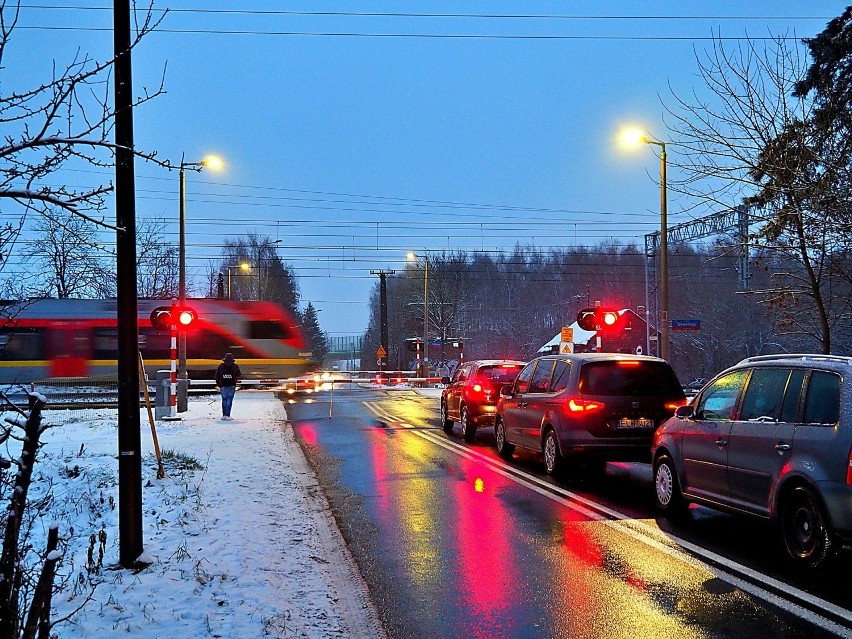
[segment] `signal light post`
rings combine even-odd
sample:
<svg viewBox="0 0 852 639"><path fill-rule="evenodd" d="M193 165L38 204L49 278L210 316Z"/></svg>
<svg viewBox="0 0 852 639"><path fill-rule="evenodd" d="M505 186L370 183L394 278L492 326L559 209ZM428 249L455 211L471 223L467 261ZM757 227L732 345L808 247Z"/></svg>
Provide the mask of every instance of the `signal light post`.
<svg viewBox="0 0 852 639"><path fill-rule="evenodd" d="M171 421L176 421L181 419L177 414L177 401L178 389L177 380L178 369L177 365L178 357L178 326L185 330L193 324L197 316L196 311L188 307L178 306L174 300L171 306L162 306L154 308L150 315L150 320L153 327L157 329L170 331L170 395L169 399L170 411L170 416L164 419Z"/></svg>

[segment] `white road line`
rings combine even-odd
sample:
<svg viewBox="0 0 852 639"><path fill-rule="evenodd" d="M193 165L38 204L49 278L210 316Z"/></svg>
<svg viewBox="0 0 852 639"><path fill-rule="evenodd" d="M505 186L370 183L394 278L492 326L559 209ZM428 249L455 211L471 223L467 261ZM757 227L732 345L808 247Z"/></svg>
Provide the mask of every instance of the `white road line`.
<svg viewBox="0 0 852 639"><path fill-rule="evenodd" d="M506 470L506 466L483 454L442 438L434 433L423 431L388 412L380 406L364 401L364 406L375 415L408 429L411 433L470 460L477 461L509 479L586 516L590 519L604 523L612 528L685 563L702 569L754 596L804 619L817 626L840 636L852 638L852 629L844 627L806 608L703 561L699 557L774 588L810 605L828 612L852 625L852 612L701 547L677 536L667 533L646 523L560 487L549 483L514 467L511 472ZM605 513L610 519L598 513Z"/></svg>

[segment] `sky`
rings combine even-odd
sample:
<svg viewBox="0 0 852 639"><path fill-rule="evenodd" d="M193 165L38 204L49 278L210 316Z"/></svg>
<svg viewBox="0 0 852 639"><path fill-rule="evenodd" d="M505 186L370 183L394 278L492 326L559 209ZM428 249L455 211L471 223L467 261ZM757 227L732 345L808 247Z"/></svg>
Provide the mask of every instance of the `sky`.
<svg viewBox="0 0 852 639"><path fill-rule="evenodd" d="M158 441L164 455L165 478L157 478L157 465L146 410L142 411L143 560L152 564L142 571L115 570L120 555L117 508L116 410L101 409L88 411L46 411L45 422L54 425L43 436L30 497L54 484L49 514L34 525L31 539L36 549L43 549L49 524L57 524L63 552L57 578L70 580L62 595L53 597L52 620L61 619L85 604L81 611L53 630L61 639L141 636L194 638L207 637L385 637L369 595L291 429L282 427L287 411L271 392L241 390L235 398L231 422L219 422L219 397L194 397L179 422L157 422ZM90 534L97 539L104 533L102 567L95 568L101 543L96 542L91 565L87 557Z"/></svg>
<svg viewBox="0 0 852 639"><path fill-rule="evenodd" d="M517 243L544 248L594 245L610 238L643 246L645 234L659 229L658 162L651 145L627 153L615 143L623 125L636 124L658 139L667 140L663 112L674 96L707 95L697 76L696 57L712 45L711 37L813 37L846 8L845 2L757 1L450 2L174 0L153 5L170 11L133 54L134 92L157 86L163 78L166 92L134 113L135 145L175 161L197 161L214 152L227 162L224 172L191 173L187 179L187 274L200 293L206 265L218 258L225 241L253 232L270 238L298 276L303 301L318 308L320 325L333 336L359 334L368 327L370 290L378 280L370 270L404 270L409 251L508 251ZM3 61L0 86L5 91L41 79L80 50L100 59L112 54L112 3L101 0L25 0L16 36ZM178 174L136 161L137 218L165 219L167 238L177 242ZM108 169L64 171L65 181L86 186L113 179ZM694 218L693 204L670 192L670 225Z"/></svg>

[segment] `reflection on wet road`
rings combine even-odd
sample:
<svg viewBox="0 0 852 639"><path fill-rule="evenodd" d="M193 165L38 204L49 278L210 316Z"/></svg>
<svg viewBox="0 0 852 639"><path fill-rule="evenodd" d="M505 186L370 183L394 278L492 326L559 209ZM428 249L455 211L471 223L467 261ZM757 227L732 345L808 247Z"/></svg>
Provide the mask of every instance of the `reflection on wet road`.
<svg viewBox="0 0 852 639"><path fill-rule="evenodd" d="M618 476L643 470L615 468L602 492L619 487L617 499L600 498L594 484L577 487L552 481L540 475L540 461L534 456L522 457L508 464L496 456L488 432L482 432L471 446L439 430L436 400L409 393L393 394L353 388L335 393L332 417L326 400L319 394L312 404L296 403L287 407L294 430L315 469L343 533L367 581L391 637L634 637L815 637L847 634L844 610L822 611L822 604L803 606L764 588L766 581L726 571L724 565L691 552L691 542L660 528L647 508L649 480Z"/></svg>

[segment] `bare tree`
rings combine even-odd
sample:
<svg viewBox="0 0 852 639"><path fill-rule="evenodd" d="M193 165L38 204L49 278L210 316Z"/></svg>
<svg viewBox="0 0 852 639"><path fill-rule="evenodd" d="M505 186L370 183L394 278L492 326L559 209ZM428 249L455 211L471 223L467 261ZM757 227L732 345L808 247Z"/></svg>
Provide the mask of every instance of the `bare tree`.
<svg viewBox="0 0 852 639"><path fill-rule="evenodd" d="M749 40L730 51L717 38L711 51L698 58L700 76L711 93L709 98L675 96L675 104L667 108L668 123L673 135L671 146L680 152L669 155L670 163L682 171L682 180L669 180L670 187L695 198L697 204L717 211L744 203L750 206L751 215L761 224L749 239L754 247L762 249L773 270L770 286L761 292L765 303L771 305L787 331L811 337L825 353L831 352L832 326L848 311L848 287L832 286L837 277L831 266L833 254L847 243L846 231L820 202L827 194L831 181L826 179L827 158L819 156L820 144L812 123L813 102L795 94L796 86L805 73L806 61L801 50L780 37L765 42Z"/></svg>
<svg viewBox="0 0 852 639"><path fill-rule="evenodd" d="M160 220L145 220L137 225L137 290L140 297L168 299L177 296L178 282L178 248L172 243L166 242L164 238L165 221Z"/></svg>
<svg viewBox="0 0 852 639"><path fill-rule="evenodd" d="M97 60L79 52L65 67L56 64L51 78L30 88L6 89L0 96L0 123L4 130L0 152L0 199L19 204L24 215L33 212L50 214L59 208L109 228L115 228L104 222L105 194L112 190L111 184L99 184L77 189L48 178L69 163L84 163L92 166L112 167L116 145L110 138L114 124L114 116L109 79L115 59ZM9 45L21 11L20 1L0 0L0 64ZM137 24L131 49L157 26L163 17L154 20L150 9L136 13ZM134 108L164 93L162 82L151 91L146 90L134 100ZM148 153L133 149L136 155L168 168L175 168L171 163L158 160L154 152Z"/></svg>
<svg viewBox="0 0 852 639"><path fill-rule="evenodd" d="M61 298L110 297L114 295L115 287L114 269L110 267L97 240L96 226L87 220L68 211L61 210L44 212L35 225L36 238L22 250L23 257L32 258L38 270L38 280L32 285L36 295Z"/></svg>

